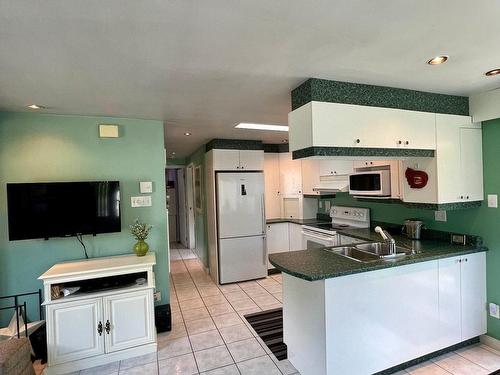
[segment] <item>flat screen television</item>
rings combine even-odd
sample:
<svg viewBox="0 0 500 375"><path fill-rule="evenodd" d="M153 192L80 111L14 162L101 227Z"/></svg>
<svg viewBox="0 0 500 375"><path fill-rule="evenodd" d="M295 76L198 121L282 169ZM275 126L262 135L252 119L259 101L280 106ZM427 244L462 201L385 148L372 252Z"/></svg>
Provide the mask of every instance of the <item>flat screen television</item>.
<svg viewBox="0 0 500 375"><path fill-rule="evenodd" d="M120 203L120 187L118 181L99 181L97 182L61 182L39 183L7 183L7 194L9 237L10 241L16 240L61 237L89 234L94 235L104 233L121 232Z"/></svg>

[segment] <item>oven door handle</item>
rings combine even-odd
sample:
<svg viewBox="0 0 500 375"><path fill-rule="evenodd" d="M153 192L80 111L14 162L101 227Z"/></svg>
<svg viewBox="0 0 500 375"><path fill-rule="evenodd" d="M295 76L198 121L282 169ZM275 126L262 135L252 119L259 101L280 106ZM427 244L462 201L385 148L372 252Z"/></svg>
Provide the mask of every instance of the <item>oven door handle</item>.
<svg viewBox="0 0 500 375"><path fill-rule="evenodd" d="M336 235L320 235L311 231L308 231L302 230L302 234L303 236L307 236L321 240L325 240L330 241L335 239Z"/></svg>

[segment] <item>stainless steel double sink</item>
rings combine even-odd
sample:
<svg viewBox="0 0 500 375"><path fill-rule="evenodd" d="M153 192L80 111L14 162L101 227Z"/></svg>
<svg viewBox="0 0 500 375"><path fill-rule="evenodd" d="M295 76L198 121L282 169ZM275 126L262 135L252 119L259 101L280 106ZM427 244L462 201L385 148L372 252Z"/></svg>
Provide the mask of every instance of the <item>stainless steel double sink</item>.
<svg viewBox="0 0 500 375"><path fill-rule="evenodd" d="M339 246L326 248L326 250L356 261L366 263L381 260L388 260L399 259L407 255L411 254L411 250L396 245L396 254L390 254L388 244L381 242L370 242L368 243L361 243L349 246Z"/></svg>

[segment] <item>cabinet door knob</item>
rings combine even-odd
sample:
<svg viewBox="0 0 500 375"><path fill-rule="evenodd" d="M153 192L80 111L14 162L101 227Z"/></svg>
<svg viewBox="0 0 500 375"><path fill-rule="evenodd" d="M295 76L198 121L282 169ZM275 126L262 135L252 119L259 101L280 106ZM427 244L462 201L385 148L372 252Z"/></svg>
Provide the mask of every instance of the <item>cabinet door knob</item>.
<svg viewBox="0 0 500 375"><path fill-rule="evenodd" d="M405 141L405 144L408 145L409 145L409 141Z"/></svg>
<svg viewBox="0 0 500 375"><path fill-rule="evenodd" d="M109 320L107 320L105 326L105 330L108 335L110 332L110 324Z"/></svg>
<svg viewBox="0 0 500 375"><path fill-rule="evenodd" d="M97 331L100 337L102 335L103 329L102 323L100 320L97 327Z"/></svg>
<svg viewBox="0 0 500 375"><path fill-rule="evenodd" d="M401 146L402 142L401 139L400 141L399 139L398 144L400 144Z"/></svg>
<svg viewBox="0 0 500 375"><path fill-rule="evenodd" d="M360 144L358 143L360 143L360 139L356 139L356 143Z"/></svg>
<svg viewBox="0 0 500 375"><path fill-rule="evenodd" d="M465 258L465 262L469 261L468 260L468 258Z"/></svg>
<svg viewBox="0 0 500 375"><path fill-rule="evenodd" d="M469 196L466 196L466 199L469 199Z"/></svg>
<svg viewBox="0 0 500 375"><path fill-rule="evenodd" d="M463 262L462 261L462 259L459 259L459 263Z"/></svg>
<svg viewBox="0 0 500 375"><path fill-rule="evenodd" d="M365 165L368 165L368 162L365 162Z"/></svg>
<svg viewBox="0 0 500 375"><path fill-rule="evenodd" d="M460 196L460 199L464 199L464 196Z"/></svg>

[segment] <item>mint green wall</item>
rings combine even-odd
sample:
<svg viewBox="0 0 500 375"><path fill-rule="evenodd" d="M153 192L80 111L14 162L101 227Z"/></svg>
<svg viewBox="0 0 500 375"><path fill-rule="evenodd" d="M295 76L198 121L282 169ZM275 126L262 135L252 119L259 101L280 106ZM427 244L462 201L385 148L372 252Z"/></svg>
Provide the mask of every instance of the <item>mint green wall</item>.
<svg viewBox="0 0 500 375"><path fill-rule="evenodd" d="M0 113L0 295L37 290L42 285L36 278L55 263L67 260L82 259L84 251L75 238L54 238L47 241L41 240L8 241L6 194L6 182L72 181L89 180L119 180L121 185L122 233L83 237L90 257L131 253L134 240L127 228L136 217L154 225L148 241L152 250L156 251L157 263L155 270L157 289L162 292L162 303L169 303L169 280L165 199L163 122L155 121L98 117L66 116L24 113L5 113ZM130 196L139 195L139 182L141 181L154 181L153 207L130 208ZM117 139L99 139L98 134L98 123L119 124L121 137Z"/></svg>
<svg viewBox="0 0 500 375"><path fill-rule="evenodd" d="M483 237L485 244L489 249L487 256L487 286L488 302L500 303L500 208L488 208L485 201L481 207L472 209L452 211L447 211L447 222L434 222L434 211L411 209L399 204L369 203L353 199L347 194L338 194L336 198L331 200L332 204L367 207L371 209L372 220L382 221L399 224L406 218L422 218L428 227L434 229L479 235ZM500 119L483 122L483 153L484 175L484 194L500 194ZM488 316L488 334L500 340L500 320Z"/></svg>
<svg viewBox="0 0 500 375"><path fill-rule="evenodd" d="M206 195L205 172L205 147L204 145L199 148L191 155L186 160L186 165L193 164L194 168L197 166L201 166L202 176L202 186L203 206L202 213L195 211L195 221L196 243L195 251L201 261L203 262L204 266L208 268L208 259L207 228L207 216Z"/></svg>

